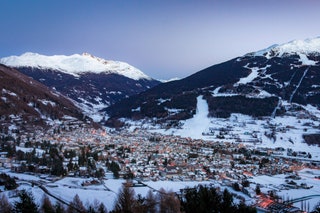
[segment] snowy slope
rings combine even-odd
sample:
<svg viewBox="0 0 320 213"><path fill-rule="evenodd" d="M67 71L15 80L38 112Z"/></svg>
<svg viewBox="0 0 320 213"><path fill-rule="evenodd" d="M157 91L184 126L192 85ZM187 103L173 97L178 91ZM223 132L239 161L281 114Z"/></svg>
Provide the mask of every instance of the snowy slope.
<svg viewBox="0 0 320 213"><path fill-rule="evenodd" d="M270 58L274 56L281 57L286 54L290 54L289 55L293 54L306 55L314 53L320 53L320 37L315 37L317 38L302 40L296 40L286 43L279 45L273 45L270 47L253 53L254 56L264 56L268 58Z"/></svg>
<svg viewBox="0 0 320 213"><path fill-rule="evenodd" d="M57 70L66 73L76 76L87 72L100 73L104 72L118 74L135 80L144 79L151 79L138 69L124 62L107 60L93 56L87 53L70 55L71 56L59 55L47 56L34 53L27 52L19 56L13 56L7 57L0 59L0 63L4 64L11 67L32 67L36 68Z"/></svg>
<svg viewBox="0 0 320 213"><path fill-rule="evenodd" d="M233 114L228 118L208 118L208 104L203 98L203 96L197 96L197 107L196 114L191 118L181 122L182 125L177 128L164 129L148 127L145 122L143 128L148 129L152 132L156 132L169 135L175 135L187 138L199 139L213 141L217 141L222 140L217 137L222 129L228 129L228 134L224 136L223 141L234 143L239 143L239 142L250 145L254 145L257 147L267 147L271 148L282 147L286 149L290 148L296 151L303 151L311 153L313 160L320 160L320 150L318 146L311 146L304 142L303 135L317 133L319 132L318 127L320 124L320 119L319 110L310 108L311 106L306 107L312 112L315 117L313 119L307 118L298 118L292 115L278 116L271 118L265 118L260 119L241 114ZM271 127L275 127L276 129L274 138L267 137ZM132 122L131 125L133 125L132 129L138 128L140 124ZM251 136L255 133L255 137ZM251 141L257 141L254 143Z"/></svg>

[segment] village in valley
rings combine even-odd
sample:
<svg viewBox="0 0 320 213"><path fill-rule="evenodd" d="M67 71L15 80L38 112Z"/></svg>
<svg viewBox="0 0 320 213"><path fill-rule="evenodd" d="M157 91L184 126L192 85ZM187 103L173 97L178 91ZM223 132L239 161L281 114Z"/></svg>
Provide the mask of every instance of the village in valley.
<svg viewBox="0 0 320 213"><path fill-rule="evenodd" d="M58 125L45 133L39 132L30 133L12 132L11 136L2 136L0 158L1 172L17 178L17 182L23 185L27 183L44 190L42 194L46 191L62 200L62 193L68 191L71 196L64 201L72 200L74 194L79 194L80 198L90 201L94 198L104 202L108 209L111 209L119 189L124 182L135 189L136 193L145 196L148 189L159 190L161 187L173 191L179 196L186 187L193 187L200 184L213 186L221 190L225 188L235 195L237 200L256 207L260 211L269 211L273 208L285 209L289 212L306 211L311 211L318 202L320 187L320 162L319 157L304 150L294 150L279 146L272 148L263 147L259 141L254 139L259 132L250 132L251 140L246 139L246 142L228 140L229 133L224 128L216 129L210 128L210 133L202 133L209 136L210 140L198 139L171 134L164 134L137 128L128 130L94 129L75 123ZM14 192L6 193L10 199L15 197ZM90 198L86 197L90 190L95 191ZM109 200L102 200L107 196Z"/></svg>

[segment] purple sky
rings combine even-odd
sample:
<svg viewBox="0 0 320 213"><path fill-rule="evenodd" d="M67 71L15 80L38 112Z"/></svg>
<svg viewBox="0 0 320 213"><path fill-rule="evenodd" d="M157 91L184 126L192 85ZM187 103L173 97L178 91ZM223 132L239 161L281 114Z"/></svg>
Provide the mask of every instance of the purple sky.
<svg viewBox="0 0 320 213"><path fill-rule="evenodd" d="M35 52L46 55L63 54L67 55L86 52L106 59L124 61L140 69L151 77L159 79L168 79L174 77L185 77L211 65L219 63L250 52L259 50L277 43L284 43L292 40L311 38L320 36L320 1L316 0L206 0L199 1L181 0L139 0L54 0L50 1L38 0L0 0L0 57L19 55L25 52Z"/></svg>

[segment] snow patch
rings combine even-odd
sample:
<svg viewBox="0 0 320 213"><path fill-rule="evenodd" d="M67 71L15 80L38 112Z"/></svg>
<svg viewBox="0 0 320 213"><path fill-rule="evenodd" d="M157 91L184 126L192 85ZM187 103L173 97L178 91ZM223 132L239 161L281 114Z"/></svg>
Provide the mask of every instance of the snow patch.
<svg viewBox="0 0 320 213"><path fill-rule="evenodd" d="M54 107L55 105L56 107L56 103L48 100L40 100L39 98L39 101L43 104L47 106L49 104Z"/></svg>
<svg viewBox="0 0 320 213"><path fill-rule="evenodd" d="M2 89L2 94L9 94L9 95L17 97L17 94L8 90L4 89Z"/></svg>
<svg viewBox="0 0 320 213"><path fill-rule="evenodd" d="M175 135L187 135L188 137L195 138L201 138L202 136L202 132L204 132L206 127L210 124L210 120L208 117L209 112L209 108L207 102L203 98L203 96L198 96L197 99L197 106L196 113L192 118L185 121L184 121L182 129L174 130L171 132Z"/></svg>
<svg viewBox="0 0 320 213"><path fill-rule="evenodd" d="M172 78L167 80L161 80L161 79L157 81L160 81L162 83L167 83L168 82L180 80L182 78L174 77L176 78Z"/></svg>
<svg viewBox="0 0 320 213"><path fill-rule="evenodd" d="M300 58L301 63L302 61L302 65L305 65L312 66L316 65L317 62L309 59L308 58L305 54L299 53L298 54Z"/></svg>
<svg viewBox="0 0 320 213"><path fill-rule="evenodd" d="M258 72L259 68L257 67L250 68L246 67L246 68L251 69L251 73L246 77L240 78L240 80L236 83L233 85L236 86L240 84L246 84L251 82L256 78L257 78L259 73Z"/></svg>

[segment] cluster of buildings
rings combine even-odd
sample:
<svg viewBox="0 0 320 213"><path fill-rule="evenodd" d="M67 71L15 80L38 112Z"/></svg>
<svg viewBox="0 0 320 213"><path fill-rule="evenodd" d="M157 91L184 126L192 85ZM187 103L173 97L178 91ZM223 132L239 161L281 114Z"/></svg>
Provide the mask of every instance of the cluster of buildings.
<svg viewBox="0 0 320 213"><path fill-rule="evenodd" d="M292 155L292 151L281 148L259 148L252 144L250 146L239 143L206 141L148 132L143 130L115 132L98 129L77 127L77 128L60 130L54 129L45 133L41 132L31 135L19 135L19 142L15 149L25 152L32 152L40 158L50 157L50 153L43 146L43 142L49 143L57 148L63 160L62 167L68 176L90 176L92 168L107 170L107 164L111 162L117 163L119 167L119 177L133 177L138 180L144 181L151 180L193 181L216 180L231 187L234 183L241 183L253 176L260 175L292 174L296 171L307 166L319 168L320 163L309 158L298 160ZM8 157L6 152L2 150L0 154L0 166L10 168L15 171L27 161L19 161L14 157ZM41 173L50 173L51 168L46 165L37 164L34 171ZM85 165L80 165L80 160L84 155L88 156ZM243 191L251 197L255 197L256 193L250 190ZM67 152L73 152L74 156L62 156ZM88 164L95 166L89 168ZM76 166L70 167L70 163Z"/></svg>

